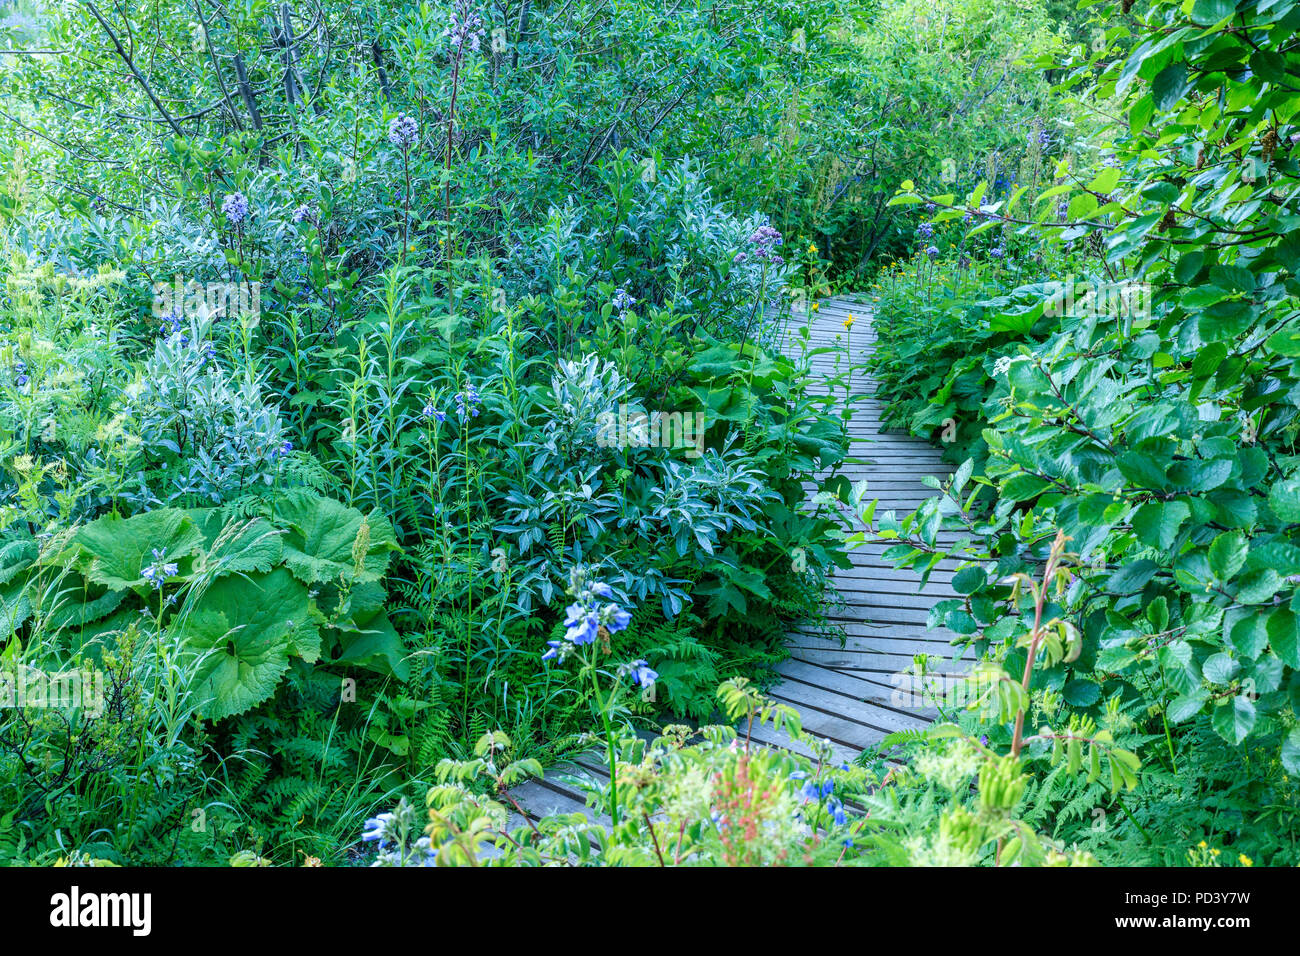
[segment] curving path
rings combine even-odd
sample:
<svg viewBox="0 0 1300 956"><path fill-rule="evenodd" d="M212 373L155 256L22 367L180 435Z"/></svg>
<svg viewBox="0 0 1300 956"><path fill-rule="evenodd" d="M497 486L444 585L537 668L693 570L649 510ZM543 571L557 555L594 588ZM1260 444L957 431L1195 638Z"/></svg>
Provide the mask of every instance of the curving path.
<svg viewBox="0 0 1300 956"><path fill-rule="evenodd" d="M805 731L829 741L837 757L848 760L897 730L923 727L935 713L915 705L900 674L918 654L930 654L949 661L938 669L954 673L967 665L965 660L952 661L953 650L944 631L926 631L927 610L937 601L956 595L950 586L956 562L942 562L922 589L918 573L895 569L881 557L888 544L870 540L850 553L852 568L837 572L825 605L827 623L838 636L828 640L826 626L797 626L789 635L790 658L777 668L782 679L768 691L770 696L799 710ZM892 510L902 517L935 492L921 482L925 476L945 477L953 471L931 444L910 435L880 431L881 405L869 395L875 384L859 368L875 341L867 307L845 297L822 300L810 317L798 317L785 328L784 348L793 355L805 339L798 329L807 326L809 347L835 346L835 351L811 357L815 391L831 392L851 406L849 458L838 470L852 482L868 481L868 496L878 498L877 516ZM544 779L529 781L511 792L530 816L577 812L590 815L580 781L608 779L599 753L550 769ZM754 737L774 745L801 750L803 746L765 728L755 728ZM859 369L848 377L847 344ZM844 323L851 313L855 319L846 341Z"/></svg>

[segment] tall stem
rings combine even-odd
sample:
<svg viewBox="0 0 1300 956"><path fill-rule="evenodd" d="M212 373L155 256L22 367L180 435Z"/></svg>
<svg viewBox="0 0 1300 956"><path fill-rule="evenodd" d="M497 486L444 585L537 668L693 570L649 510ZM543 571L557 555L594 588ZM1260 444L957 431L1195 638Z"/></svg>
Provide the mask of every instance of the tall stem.
<svg viewBox="0 0 1300 956"><path fill-rule="evenodd" d="M600 713L606 738L607 758L610 776L611 790L611 816L613 825L617 827L619 820L619 809L616 764L616 755L613 728L608 709L600 692L598 672L593 662L590 669L595 700ZM611 699L614 694L611 690Z"/></svg>
<svg viewBox="0 0 1300 956"><path fill-rule="evenodd" d="M1027 697L1037 652L1043 638L1042 625L1042 618L1049 585L1054 574L1067 539L1063 532L1058 530L1045 566L1040 588L1035 597L1035 614L1032 635L1021 683L1022 689ZM1013 759L1018 757L1023 744L1023 726L1026 712L1023 706L1017 711L1010 755Z"/></svg>

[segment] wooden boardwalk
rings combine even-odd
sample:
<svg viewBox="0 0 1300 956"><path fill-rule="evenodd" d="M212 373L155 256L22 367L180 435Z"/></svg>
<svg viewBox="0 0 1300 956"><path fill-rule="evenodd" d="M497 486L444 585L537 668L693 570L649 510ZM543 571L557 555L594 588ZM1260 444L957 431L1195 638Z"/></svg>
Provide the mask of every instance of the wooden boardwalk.
<svg viewBox="0 0 1300 956"><path fill-rule="evenodd" d="M898 730L923 727L935 714L913 703L904 671L920 653L934 655L946 661L932 669L954 674L969 662L953 661L948 632L926 630L927 611L935 602L956 595L950 585L956 563L941 562L923 589L918 574L893 568L882 556L888 544L870 541L850 553L852 568L837 572L825 608L828 623L843 635L843 641L826 639L824 627L796 627L789 637L790 658L777 668L782 679L767 693L800 711L805 732L828 741L837 757L847 760ZM859 369L847 384L835 384L833 394L854 397L849 425L849 461L838 470L852 482L868 481L868 497L878 498L877 516L892 511L903 517L935 492L921 482L927 474L943 478L953 470L929 443L905 434L880 431L881 407L869 394L875 386ZM798 327L809 326L811 347L836 346L836 351L812 357L813 390L828 391L827 380L847 372L849 347L858 367L875 342L867 307L842 298L823 299L810 318L797 317L785 331L786 351L797 352ZM544 779L528 782L511 792L530 816L576 812L594 814L586 805L581 781L604 782L609 776L598 754L550 769ZM755 728L754 737L770 744L803 751L802 746L766 728ZM845 322L851 313L856 319L846 338Z"/></svg>

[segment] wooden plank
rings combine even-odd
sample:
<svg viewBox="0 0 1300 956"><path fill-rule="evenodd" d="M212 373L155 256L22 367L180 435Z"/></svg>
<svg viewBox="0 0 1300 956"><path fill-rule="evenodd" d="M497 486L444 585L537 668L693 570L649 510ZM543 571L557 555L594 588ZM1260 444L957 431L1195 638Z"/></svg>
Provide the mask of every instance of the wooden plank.
<svg viewBox="0 0 1300 956"><path fill-rule="evenodd" d="M915 678L905 672L919 653L941 657L941 672L957 673L969 666L973 653L947 644L954 635L944 628L928 630L924 624L933 603L956 596L950 584L961 561L944 557L922 585L920 575L909 568L897 568L882 555L896 543L871 539L848 553L850 568L835 570L825 604L826 622L796 624L788 639L791 657L776 667L783 680L768 691L770 696L799 710L806 733L829 741L836 761L846 761L896 730L920 728L938 715L933 707L923 707L910 691ZM822 300L817 311L802 316L773 315L779 330L773 340L795 357L807 349L832 349L809 360L815 381L809 391L823 396L829 408L849 406L853 412L845 428L850 444L847 461L803 483L810 497L832 471L854 481L867 480L869 497L877 500L877 515L910 513L936 493L921 481L928 476L944 480L956 470L938 447L896 425L887 427L884 404L872 395L879 381L861 368L879 338L871 326L871 305L843 297ZM594 819L580 786L555 769L540 781L531 781L513 792L529 813L580 812ZM568 769L598 784L609 779L603 753L592 752L572 758ZM810 748L767 726L752 729L754 741L811 757ZM954 544L961 536L946 531L939 539L939 547ZM851 312L857 320L849 334L841 326ZM954 664L951 659L955 651L963 656Z"/></svg>

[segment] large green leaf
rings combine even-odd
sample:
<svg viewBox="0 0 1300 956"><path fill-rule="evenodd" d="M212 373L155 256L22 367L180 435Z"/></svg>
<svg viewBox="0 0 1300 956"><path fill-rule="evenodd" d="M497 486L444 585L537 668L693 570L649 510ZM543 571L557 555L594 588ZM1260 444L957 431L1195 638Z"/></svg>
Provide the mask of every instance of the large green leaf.
<svg viewBox="0 0 1300 956"><path fill-rule="evenodd" d="M181 632L188 649L202 656L197 676L204 701L201 712L210 719L219 719L241 713L272 696L280 679L288 668L289 642L283 633L278 635L246 626L233 625L224 612L216 610L200 610L192 613L186 620Z"/></svg>
<svg viewBox="0 0 1300 956"><path fill-rule="evenodd" d="M156 548L163 552L167 561L180 563L184 559L198 553L204 544L203 534L189 515L180 509L163 508L126 518L110 515L100 518L81 528L74 536L72 546L76 550L78 567L88 580L116 589L137 587L148 584L141 570L154 563L153 552ZM185 568L181 567L181 578L185 578Z"/></svg>
<svg viewBox="0 0 1300 956"><path fill-rule="evenodd" d="M1215 708L1212 717L1213 728L1226 740L1234 744L1240 744L1249 734L1256 722L1257 712L1254 703L1243 694L1234 697L1228 702Z"/></svg>
<svg viewBox="0 0 1300 956"><path fill-rule="evenodd" d="M40 590L38 602L42 609L44 626L52 632L68 627L80 627L102 619L116 610L122 604L129 591L108 589L100 585L91 583L75 572L69 572L56 582L52 583Z"/></svg>
<svg viewBox="0 0 1300 956"><path fill-rule="evenodd" d="M398 548L392 527L388 520L376 511L367 516L336 501L306 492L293 492L276 502L274 522L289 529L284 538L284 563L300 581L310 584L348 580L378 580L386 571L392 552ZM354 552L364 522L368 539L358 575Z"/></svg>
<svg viewBox="0 0 1300 956"><path fill-rule="evenodd" d="M409 678L410 670L409 662L405 658L406 652L399 635L386 614L381 611L367 616L353 627L341 628L339 636L342 652L336 660L340 663L352 663L404 681Z"/></svg>
<svg viewBox="0 0 1300 956"><path fill-rule="evenodd" d="M28 596L25 579L0 588L0 643L6 639L29 619L33 610L32 604Z"/></svg>
<svg viewBox="0 0 1300 956"><path fill-rule="evenodd" d="M1249 544L1245 535L1237 530L1218 535L1211 544L1208 553L1210 568L1220 580L1227 581L1244 565L1249 551Z"/></svg>
<svg viewBox="0 0 1300 956"><path fill-rule="evenodd" d="M189 512L204 535L203 567L219 574L252 571L268 572L282 560L284 551L280 533L262 518L224 520L220 509L200 509Z"/></svg>
<svg viewBox="0 0 1300 956"><path fill-rule="evenodd" d="M178 630L180 639L195 652L212 652L203 662L199 675L211 700L204 713L213 718L239 713L270 696L291 655L297 655L310 662L320 655L318 616L307 589L282 567L267 574L229 575L215 580L185 612Z"/></svg>
<svg viewBox="0 0 1300 956"><path fill-rule="evenodd" d="M1269 490L1268 497L1270 506L1274 512L1281 520L1289 522L1300 522L1300 478L1292 478L1276 482Z"/></svg>
<svg viewBox="0 0 1300 956"><path fill-rule="evenodd" d="M1163 550L1170 549L1182 525L1191 515L1190 507L1185 502L1179 501L1160 502L1152 501L1141 506L1135 513L1132 520L1134 532L1143 544Z"/></svg>

